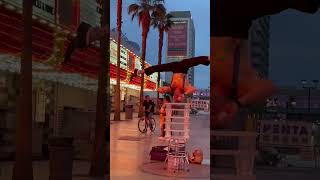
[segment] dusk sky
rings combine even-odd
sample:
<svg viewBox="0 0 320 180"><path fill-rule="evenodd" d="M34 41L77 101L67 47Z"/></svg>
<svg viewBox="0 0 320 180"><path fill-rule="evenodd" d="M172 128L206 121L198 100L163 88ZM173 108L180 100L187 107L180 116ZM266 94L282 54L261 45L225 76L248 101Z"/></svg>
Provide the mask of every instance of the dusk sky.
<svg viewBox="0 0 320 180"><path fill-rule="evenodd" d="M196 35L195 36L196 41L195 44L196 47L195 52L195 56L209 56L210 52L210 0L201 0L201 4L196 0L166 0L165 3L168 12L173 11L190 11L194 22ZM141 29L138 25L137 20L131 21L131 18L128 14L128 6L133 3L137 3L139 0L123 0L123 17L122 32L127 36L129 40L137 42L141 46ZM158 33L156 29L151 28L148 35L146 57L147 62L153 65L157 65L158 49ZM198 88L208 88L210 81L210 67L200 65L195 68L195 86ZM111 0L110 3L111 10L110 13L110 28L116 28L117 8L117 1ZM163 50L163 58L162 62L165 62L166 46L166 38L165 40Z"/></svg>
<svg viewBox="0 0 320 180"><path fill-rule="evenodd" d="M300 81L304 79L309 80L320 79L320 70L319 72L320 62L320 13L313 15L298 12L294 10L289 10L280 14L272 16L271 20L270 39L270 66L269 70L271 79L277 84L282 85L300 85ZM210 34L210 0L201 0L201 4L196 0L165 0L168 12L173 11L191 11L196 30L196 56L203 55L209 55L210 51L210 44L209 40ZM141 30L136 20L132 22L127 12L128 6L134 2L138 2L138 0L125 0L123 3L123 19L122 30L127 36L131 40L141 44ZM153 65L157 64L158 46L158 31L150 28L147 44L147 61ZM209 73L209 67L201 66L195 67L195 85L199 88L207 88L210 82ZM110 28L116 27L117 1L110 1L111 11ZM163 58L165 58L166 48L166 39L165 39L163 51Z"/></svg>
<svg viewBox="0 0 320 180"><path fill-rule="evenodd" d="M301 80L311 80L315 79L320 80L320 23L320 12L313 15L302 13L292 10L288 10L278 15L272 16L271 20L270 59L270 77L276 84L283 85L292 85L297 86L301 85Z"/></svg>

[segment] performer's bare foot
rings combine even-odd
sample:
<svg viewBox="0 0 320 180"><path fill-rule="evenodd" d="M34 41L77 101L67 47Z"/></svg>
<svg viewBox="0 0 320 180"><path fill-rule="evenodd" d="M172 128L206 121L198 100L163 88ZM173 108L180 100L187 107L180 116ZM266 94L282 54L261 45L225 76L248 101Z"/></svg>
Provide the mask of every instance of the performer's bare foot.
<svg viewBox="0 0 320 180"><path fill-rule="evenodd" d="M144 72L144 70L142 70L134 69L134 72L130 78L130 83L133 79L133 78L138 76L139 75L143 74Z"/></svg>

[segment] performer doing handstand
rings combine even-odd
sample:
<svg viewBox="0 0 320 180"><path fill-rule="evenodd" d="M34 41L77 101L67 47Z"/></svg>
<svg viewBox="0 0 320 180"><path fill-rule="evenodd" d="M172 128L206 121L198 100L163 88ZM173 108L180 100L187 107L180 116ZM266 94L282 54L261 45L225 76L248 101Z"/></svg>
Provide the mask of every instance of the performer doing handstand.
<svg viewBox="0 0 320 180"><path fill-rule="evenodd" d="M62 63L66 63L70 60L71 56L75 49L84 49L88 47L92 42L100 40L104 38L109 38L109 28L107 25L105 28L97 27L93 27L90 25L84 22L81 22L77 29L77 33L76 37L72 39L65 52L64 58L64 62Z"/></svg>
<svg viewBox="0 0 320 180"><path fill-rule="evenodd" d="M192 67L202 64L207 66L211 63L210 62L207 56L198 56L200 57L196 57L182 60L182 61L152 66L147 68L146 69L141 71L135 70L135 72L131 78L131 80L137 75L143 73L144 73L148 76L156 72L173 72L172 80L170 86L166 86L158 88L158 92L163 93L173 93L173 98L174 102L182 102L184 99L184 95L188 95L194 93L197 89L191 85L188 80L187 76L188 70Z"/></svg>
<svg viewBox="0 0 320 180"><path fill-rule="evenodd" d="M225 128L232 124L240 107L254 104L264 102L268 97L272 95L275 90L275 88L270 80L259 79L251 64L249 49L248 32L253 20L268 15L276 14L290 8L309 13L316 13L320 3L316 0L243 0L239 1L229 0L213 0L213 13L211 27L212 32L211 45L212 66L213 70L211 76L211 82L212 90L214 95L212 103L213 112L212 117L214 128ZM238 64L236 63L237 58L241 62ZM236 72L236 76L233 76L233 72Z"/></svg>

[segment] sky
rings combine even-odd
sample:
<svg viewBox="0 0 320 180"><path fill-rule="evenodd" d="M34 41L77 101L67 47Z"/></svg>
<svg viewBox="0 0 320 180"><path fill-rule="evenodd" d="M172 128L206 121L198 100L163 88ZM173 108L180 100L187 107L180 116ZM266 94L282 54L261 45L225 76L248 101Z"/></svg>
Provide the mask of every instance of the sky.
<svg viewBox="0 0 320 180"><path fill-rule="evenodd" d="M320 80L320 25L320 11L313 15L302 13L293 10L283 11L282 13L271 17L270 44L270 68L269 66L270 78L278 85L301 86L301 80L313 80L315 79Z"/></svg>
<svg viewBox="0 0 320 180"><path fill-rule="evenodd" d="M196 38L195 47L195 56L209 56L210 52L210 0L201 0L201 4L198 0L166 0L165 3L168 12L173 11L190 11L194 22L195 28L195 40ZM141 46L142 37L141 34L141 29L138 25L137 20L131 21L131 18L128 14L127 10L129 5L133 3L137 3L139 0L124 0L123 3L122 16L123 14L122 32L127 36L129 40L137 42ZM153 65L157 65L158 49L158 31L152 28L151 28L148 35L147 44L146 58L147 62ZM210 81L210 70L209 66L200 65L200 66L195 67L195 86L198 88L208 88ZM110 11L110 28L116 28L117 8L117 0L111 0L110 3L111 10ZM166 38L164 41L163 54L163 58L162 62L166 62L165 60Z"/></svg>

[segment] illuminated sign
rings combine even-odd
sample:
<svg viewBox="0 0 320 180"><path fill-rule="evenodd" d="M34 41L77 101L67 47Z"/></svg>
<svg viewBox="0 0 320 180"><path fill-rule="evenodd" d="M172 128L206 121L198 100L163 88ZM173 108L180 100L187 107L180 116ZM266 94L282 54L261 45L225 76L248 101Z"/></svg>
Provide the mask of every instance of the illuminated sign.
<svg viewBox="0 0 320 180"><path fill-rule="evenodd" d="M51 22L54 22L55 8L55 0L35 0L33 6L33 14L38 16L42 18ZM5 2L14 6L22 9L22 0L4 0Z"/></svg>
<svg viewBox="0 0 320 180"><path fill-rule="evenodd" d="M138 57L136 57L135 64L135 68L139 70L142 70L142 66L141 59Z"/></svg>
<svg viewBox="0 0 320 180"><path fill-rule="evenodd" d="M313 125L312 123L304 122L297 122L281 121L261 120L257 122L257 130L260 136L259 141L261 143L266 144L281 145L288 146L286 145L297 146L307 146L312 144L312 129Z"/></svg>
<svg viewBox="0 0 320 180"><path fill-rule="evenodd" d="M117 43L113 42L115 41L110 40L110 63L116 65L117 65ZM120 68L125 69L127 69L127 66L128 54L127 50L121 47L120 50Z"/></svg>
<svg viewBox="0 0 320 180"><path fill-rule="evenodd" d="M188 36L187 38L188 30L188 22L186 21L182 21L178 22L175 22L171 27L168 32L168 44L167 55L170 56L187 56L187 50Z"/></svg>
<svg viewBox="0 0 320 180"><path fill-rule="evenodd" d="M100 19L101 15L99 11L100 7L99 1L92 1L84 0L80 0L80 21L82 21L87 23L93 26L99 26L100 24Z"/></svg>

